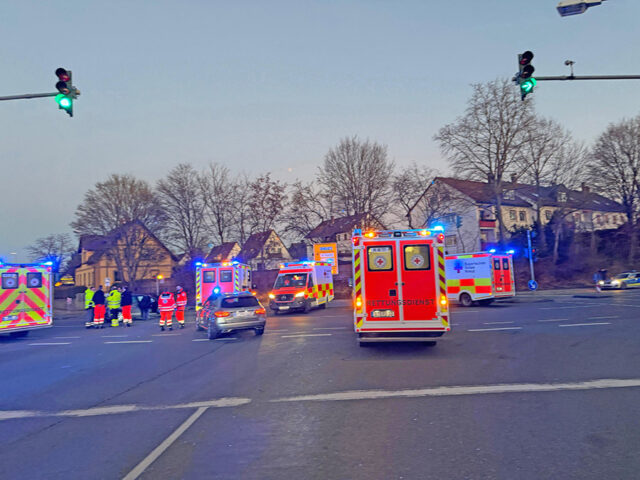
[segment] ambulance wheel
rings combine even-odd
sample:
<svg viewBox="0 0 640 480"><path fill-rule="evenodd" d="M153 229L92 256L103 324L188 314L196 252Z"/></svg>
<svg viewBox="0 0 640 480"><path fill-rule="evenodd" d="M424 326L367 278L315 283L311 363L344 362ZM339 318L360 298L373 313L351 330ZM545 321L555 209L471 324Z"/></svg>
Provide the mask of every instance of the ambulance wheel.
<svg viewBox="0 0 640 480"><path fill-rule="evenodd" d="M328 308L327 307L327 303L329 302L326 301L322 304L321 304L319 308L324 309Z"/></svg>
<svg viewBox="0 0 640 480"><path fill-rule="evenodd" d="M467 293L463 293L462 295L461 293L459 300L461 305L465 307L469 307L471 306L473 302L471 296Z"/></svg>
<svg viewBox="0 0 640 480"><path fill-rule="evenodd" d="M310 301L308 299L305 303L302 311L306 314L307 312L308 314L311 309Z"/></svg>
<svg viewBox="0 0 640 480"><path fill-rule="evenodd" d="M622 284L621 282L620 288L622 289L626 289L627 287L627 283L623 282Z"/></svg>
<svg viewBox="0 0 640 480"><path fill-rule="evenodd" d="M217 338L218 337L218 333L217 329L214 324L211 321L207 329L207 335L209 340L213 340Z"/></svg>
<svg viewBox="0 0 640 480"><path fill-rule="evenodd" d="M29 331L27 330L25 331L11 332L10 335L15 338L24 337L28 335Z"/></svg>

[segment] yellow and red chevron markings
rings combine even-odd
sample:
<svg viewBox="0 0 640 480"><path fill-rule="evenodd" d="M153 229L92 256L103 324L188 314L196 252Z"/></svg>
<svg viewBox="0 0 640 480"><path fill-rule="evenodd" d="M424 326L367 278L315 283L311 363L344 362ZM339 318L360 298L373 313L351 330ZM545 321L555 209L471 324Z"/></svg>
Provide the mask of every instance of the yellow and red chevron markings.
<svg viewBox="0 0 640 480"><path fill-rule="evenodd" d="M42 267L9 267L0 268L1 274L16 274L18 279L16 288L0 288L0 331L6 331L16 328L45 326L51 324L52 320L50 274L48 270ZM40 287L32 287L28 285L27 280L28 274L40 274L42 280Z"/></svg>

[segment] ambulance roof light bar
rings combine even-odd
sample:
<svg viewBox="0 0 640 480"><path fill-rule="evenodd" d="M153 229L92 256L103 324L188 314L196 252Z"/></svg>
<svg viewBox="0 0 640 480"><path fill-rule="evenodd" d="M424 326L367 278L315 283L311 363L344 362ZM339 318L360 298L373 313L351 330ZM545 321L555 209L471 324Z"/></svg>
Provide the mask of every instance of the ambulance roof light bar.
<svg viewBox="0 0 640 480"><path fill-rule="evenodd" d="M436 226L436 228L430 229L418 229L396 230L383 230L375 231L371 230L364 233L364 235L360 229L354 229L353 237L362 236L369 238L374 238L378 237L382 238L397 237L410 237L423 236L427 237L436 235L437 231L440 236L445 229L441 226Z"/></svg>

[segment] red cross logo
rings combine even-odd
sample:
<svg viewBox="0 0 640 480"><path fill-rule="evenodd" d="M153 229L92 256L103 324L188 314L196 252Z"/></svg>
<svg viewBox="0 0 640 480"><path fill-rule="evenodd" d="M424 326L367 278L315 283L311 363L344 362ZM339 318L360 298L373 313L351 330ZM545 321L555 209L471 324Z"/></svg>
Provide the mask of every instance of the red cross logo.
<svg viewBox="0 0 640 480"><path fill-rule="evenodd" d="M386 262L385 262L384 258L380 257L379 256L376 260L376 264L378 267L382 267L384 266Z"/></svg>

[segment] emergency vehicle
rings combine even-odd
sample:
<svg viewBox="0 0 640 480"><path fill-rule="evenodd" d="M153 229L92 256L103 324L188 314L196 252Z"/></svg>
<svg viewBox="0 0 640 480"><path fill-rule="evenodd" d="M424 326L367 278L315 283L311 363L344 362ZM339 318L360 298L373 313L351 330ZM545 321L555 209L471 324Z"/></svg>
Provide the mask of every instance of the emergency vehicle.
<svg viewBox="0 0 640 480"><path fill-rule="evenodd" d="M0 333L10 333L16 336L27 335L29 330L41 328L51 327L53 320L52 304L53 294L53 277L51 264L47 262L43 264L8 264L0 263L0 275L1 279L0 292Z"/></svg>
<svg viewBox="0 0 640 480"><path fill-rule="evenodd" d="M439 232L427 230L400 230L368 231L363 234L361 230L355 230L352 239L353 247L354 309L354 327L360 345L370 342L413 341L433 341L451 329L449 317L445 278L444 235Z"/></svg>
<svg viewBox="0 0 640 480"><path fill-rule="evenodd" d="M515 296L515 285L513 271L513 263L511 254L498 254L491 252L482 252L478 253L471 253L451 255L447 255L445 261L447 284L447 296L450 301L456 301L465 306L471 306L473 302L477 301L482 304L487 304L498 298L511 297Z"/></svg>
<svg viewBox="0 0 640 480"><path fill-rule="evenodd" d="M332 268L332 262L304 262L282 264L274 285L273 289L269 295L270 301L270 307L275 313L292 310L301 310L306 313L312 308L326 308L327 304L334 299Z"/></svg>
<svg viewBox="0 0 640 480"><path fill-rule="evenodd" d="M203 305L212 293L235 293L251 289L251 266L235 262L212 263L211 264L196 262L196 277L195 281L196 291L195 301L197 311L201 309Z"/></svg>

